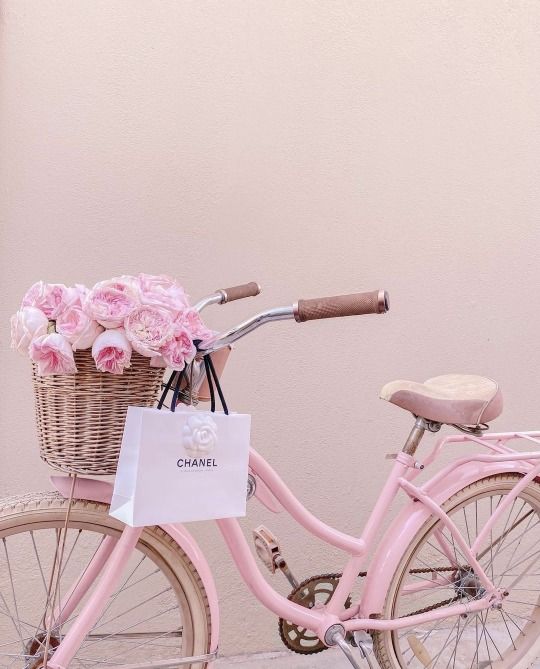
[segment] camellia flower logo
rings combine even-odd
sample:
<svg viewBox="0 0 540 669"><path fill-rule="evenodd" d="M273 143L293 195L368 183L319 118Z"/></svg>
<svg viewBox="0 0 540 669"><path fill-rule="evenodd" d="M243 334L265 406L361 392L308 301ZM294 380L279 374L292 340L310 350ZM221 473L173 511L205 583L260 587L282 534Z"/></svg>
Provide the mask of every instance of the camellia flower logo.
<svg viewBox="0 0 540 669"><path fill-rule="evenodd" d="M199 456L203 456L211 452L217 445L217 426L211 415L204 413L198 413L189 417L183 428L183 447L194 457Z"/></svg>

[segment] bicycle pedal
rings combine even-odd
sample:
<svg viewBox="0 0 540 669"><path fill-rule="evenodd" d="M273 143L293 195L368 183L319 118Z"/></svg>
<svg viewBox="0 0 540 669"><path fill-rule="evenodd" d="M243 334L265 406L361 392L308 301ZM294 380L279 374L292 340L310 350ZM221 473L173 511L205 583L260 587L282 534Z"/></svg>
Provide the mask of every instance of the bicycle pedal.
<svg viewBox="0 0 540 669"><path fill-rule="evenodd" d="M292 573L288 565L283 556L277 539L267 527L261 525L253 531L253 536L254 544L257 555L261 561L267 568L271 574L275 574L278 569L284 575L293 587L298 587L298 582Z"/></svg>

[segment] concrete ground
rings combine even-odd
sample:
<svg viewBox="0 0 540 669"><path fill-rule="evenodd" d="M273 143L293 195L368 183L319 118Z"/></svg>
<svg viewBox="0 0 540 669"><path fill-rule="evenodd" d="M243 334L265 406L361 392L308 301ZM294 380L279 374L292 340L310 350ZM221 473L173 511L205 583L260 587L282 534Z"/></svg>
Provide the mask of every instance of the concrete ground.
<svg viewBox="0 0 540 669"><path fill-rule="evenodd" d="M283 652L265 653L247 656L240 656L233 658L222 658L216 662L216 669L351 669L351 666L341 653L337 652L332 648L322 653L309 656L302 656L285 651Z"/></svg>
<svg viewBox="0 0 540 669"><path fill-rule="evenodd" d="M216 662L216 669L351 669L351 666L341 653L331 649L322 653L309 656L302 656L285 652L266 653L232 658L222 658ZM533 669L540 669L540 659L530 668ZM375 660L372 655L372 662L378 667ZM367 668L365 661L363 665Z"/></svg>

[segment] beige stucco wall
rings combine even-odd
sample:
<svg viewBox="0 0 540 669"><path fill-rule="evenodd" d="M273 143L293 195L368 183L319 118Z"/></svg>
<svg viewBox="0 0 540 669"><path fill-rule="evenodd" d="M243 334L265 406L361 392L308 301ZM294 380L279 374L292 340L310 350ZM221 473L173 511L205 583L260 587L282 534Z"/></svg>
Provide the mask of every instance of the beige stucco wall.
<svg viewBox="0 0 540 669"><path fill-rule="evenodd" d="M0 45L1 255L2 362L0 494L46 488L48 472L37 456L27 361L8 351L8 318L27 286L37 279L88 283L120 273L163 272L177 276L195 298L222 286L257 279L265 289L262 297L209 312L208 319L216 328L229 326L259 308L287 304L298 298L385 286L392 296L389 316L305 324L283 323L259 331L238 346L224 381L232 407L253 413L253 444L271 459L313 511L347 531L357 532L389 466L383 455L395 449L410 421L406 414L377 400L379 386L396 377L422 378L447 371L477 372L498 378L506 394L506 410L497 428L539 428L538 378L539 290L540 7L536 1L401 0L393 2L272 0L192 2L172 0L2 0ZM224 652L279 647L274 618L247 596L212 527L195 528L216 570L222 600ZM340 561L282 518L272 519L255 507L248 527L264 520L279 533L293 569L301 577L339 567Z"/></svg>

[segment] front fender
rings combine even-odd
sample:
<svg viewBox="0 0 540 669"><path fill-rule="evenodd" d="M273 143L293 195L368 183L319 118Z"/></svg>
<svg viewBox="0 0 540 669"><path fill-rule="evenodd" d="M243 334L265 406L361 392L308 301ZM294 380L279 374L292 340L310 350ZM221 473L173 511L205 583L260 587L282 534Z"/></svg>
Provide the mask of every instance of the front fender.
<svg viewBox="0 0 540 669"><path fill-rule="evenodd" d="M389 527L378 546L368 570L359 610L359 617L366 618L382 613L387 593L402 556L415 536L430 516L429 510L418 502L410 500ZM489 463L472 461L461 465L453 469L450 465L444 477L436 476L421 488L426 492L440 505L462 489L478 480L502 473L527 473L531 467L521 460L503 462Z"/></svg>
<svg viewBox="0 0 540 669"><path fill-rule="evenodd" d="M214 579L209 565L201 549L189 531L181 524L168 524L161 527L181 548L192 562L200 577L207 595L210 609L211 625L211 643L210 652L216 652L219 642L220 620L218 596ZM110 504L113 491L113 484L106 481L78 477L75 484L74 497L78 499L82 499ZM61 495L66 498L70 496L73 479L67 476L52 476L51 480L52 484Z"/></svg>

